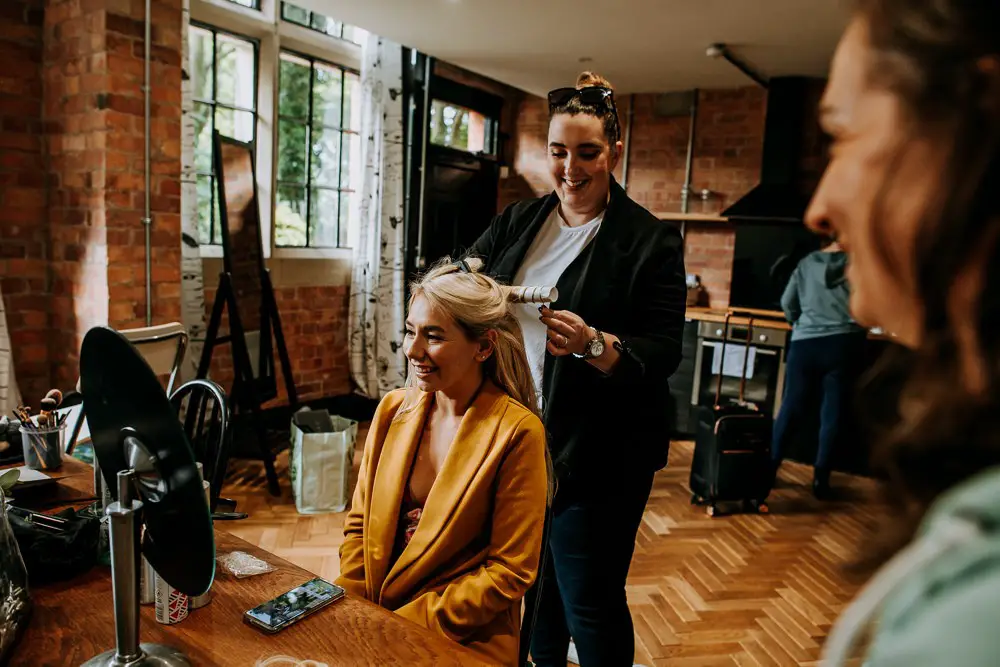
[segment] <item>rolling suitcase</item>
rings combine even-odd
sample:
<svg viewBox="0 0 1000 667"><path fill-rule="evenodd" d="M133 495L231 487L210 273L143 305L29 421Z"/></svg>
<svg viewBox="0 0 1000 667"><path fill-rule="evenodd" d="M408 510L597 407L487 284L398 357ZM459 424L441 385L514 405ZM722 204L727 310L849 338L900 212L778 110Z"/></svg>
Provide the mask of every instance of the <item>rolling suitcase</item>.
<svg viewBox="0 0 1000 667"><path fill-rule="evenodd" d="M724 502L741 502L745 509L764 513L768 511L765 501L773 485L773 469L770 453L772 429L772 417L744 399L747 365L753 325L753 315L749 314L748 330L738 400L721 404L722 382L730 319L738 311L727 311L723 341L719 353L720 357L719 376L714 403L711 407L703 407L698 410L696 437L690 479L693 504L707 503L709 516L717 515L717 504Z"/></svg>

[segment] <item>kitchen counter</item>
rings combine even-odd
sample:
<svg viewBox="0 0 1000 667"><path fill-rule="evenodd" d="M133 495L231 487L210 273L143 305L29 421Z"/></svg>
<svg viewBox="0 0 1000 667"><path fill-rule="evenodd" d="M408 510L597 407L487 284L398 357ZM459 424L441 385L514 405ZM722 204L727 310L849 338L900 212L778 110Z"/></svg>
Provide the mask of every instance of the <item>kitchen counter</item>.
<svg viewBox="0 0 1000 667"><path fill-rule="evenodd" d="M755 314L753 322L755 327L759 326L789 331L792 327L785 319L783 314L779 311L773 311L749 309L737 309L741 312L746 312ZM686 318L693 320L724 323L726 318L726 310L712 309L704 307L687 307L686 312ZM730 324L738 326L747 326L750 318L741 316L734 316L730 318Z"/></svg>
<svg viewBox="0 0 1000 667"><path fill-rule="evenodd" d="M752 309L733 309L739 312L753 313L755 316L753 322L755 327L764 327L789 331L793 329L785 318L783 313L779 311ZM686 316L688 320L707 321L724 323L726 318L726 309L714 309L703 307L687 307ZM894 341L894 336L884 333L869 331L868 340ZM730 324L738 326L747 326L750 318L739 316L730 317Z"/></svg>

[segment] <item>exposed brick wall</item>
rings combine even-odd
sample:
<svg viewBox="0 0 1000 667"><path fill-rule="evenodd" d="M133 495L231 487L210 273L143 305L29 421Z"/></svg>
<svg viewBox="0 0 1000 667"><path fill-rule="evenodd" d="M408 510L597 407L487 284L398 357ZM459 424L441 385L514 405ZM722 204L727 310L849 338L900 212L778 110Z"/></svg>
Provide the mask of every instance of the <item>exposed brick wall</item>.
<svg viewBox="0 0 1000 667"><path fill-rule="evenodd" d="M512 168L508 177L500 182L498 205L498 211L517 200L538 196L551 190L546 164L546 147L548 120L546 104L543 99L533 96L524 96L518 104L516 126L511 142Z"/></svg>
<svg viewBox="0 0 1000 667"><path fill-rule="evenodd" d="M685 227L685 268L688 273L698 275L707 293L707 303L699 304L715 308L727 308L729 303L735 236L732 225L709 222L687 222Z"/></svg>
<svg viewBox="0 0 1000 667"><path fill-rule="evenodd" d="M0 5L0 61L5 69L0 78L0 234L0 291L3 295L14 354L16 379L25 399L37 401L48 390L51 381L48 344L48 317L50 297L47 269L49 246L46 219L47 188L44 153L44 134L42 121L43 87L42 75L43 23L42 0L4 0Z"/></svg>
<svg viewBox="0 0 1000 667"><path fill-rule="evenodd" d="M61 388L73 387L78 376L78 356L83 336L90 327L108 323L108 256L106 206L104 194L106 150L108 146L109 129L120 130L117 119L97 108L97 95L106 92L109 78L103 26L105 18L104 9L90 3L85 11L73 0L47 0L45 7L45 45L44 60L45 102L44 114L48 131L48 156L51 182L50 203L48 219L52 246L50 269L53 289L50 344L54 383Z"/></svg>
<svg viewBox="0 0 1000 667"><path fill-rule="evenodd" d="M696 193L704 189L712 191L714 196L709 203L709 211L715 213L727 207L759 183L767 96L764 90L756 86L729 90L710 90L701 92L699 99L692 177L692 188ZM678 195L673 210L679 210L680 199ZM679 177L683 184L683 171Z"/></svg>
<svg viewBox="0 0 1000 667"><path fill-rule="evenodd" d="M348 350L349 286L345 285L276 288L275 294L298 396L299 402L326 397L348 394L353 389L350 378ZM233 371L231 348L227 345L217 347L213 354L210 376L229 391L232 385ZM264 406L269 407L287 403L287 394L276 348L275 363L278 385L278 397ZM216 291L214 286L206 289L206 318L210 317ZM227 329L228 324L224 316L222 330Z"/></svg>
<svg viewBox="0 0 1000 667"><path fill-rule="evenodd" d="M78 376L78 354L83 335L91 326L107 324L121 329L145 325L143 133L143 3L124 0L6 0L0 3L0 61L9 66L0 78L0 250L0 277L12 333L18 383L29 402L51 385L73 387ZM180 268L179 177L181 0L153 0L152 185L153 322L158 323L179 319Z"/></svg>
<svg viewBox="0 0 1000 667"><path fill-rule="evenodd" d="M107 215L109 255L108 260L109 321L113 327L128 328L145 326L145 231L142 222L144 214L144 101L143 97L144 9L141 3L126 4L105 0L108 8L105 35L108 67L106 127L113 125L107 137L105 196ZM152 314L154 324L180 320L180 203L181 39L182 21L180 0L155 0L152 5L152 36L150 72L153 83L151 101L151 180Z"/></svg>
<svg viewBox="0 0 1000 667"><path fill-rule="evenodd" d="M691 187L696 192L706 188L714 193L705 206L697 198L692 201L691 212L717 213L751 189L759 182L767 94L757 86L730 90L700 90ZM631 146L626 184L629 196L656 214L680 211L690 124L689 116L658 116L655 111L657 94L634 95L635 108L632 121ZM519 103L514 142L514 168L510 178L501 182L499 208L519 199L541 195L551 190L545 155L548 119L545 100L526 95ZM728 306L734 241L733 227L719 223L688 223L686 227L685 251L687 272L700 275L712 307ZM627 124L629 96L623 96L618 106L623 124ZM622 180L620 164L615 176Z"/></svg>

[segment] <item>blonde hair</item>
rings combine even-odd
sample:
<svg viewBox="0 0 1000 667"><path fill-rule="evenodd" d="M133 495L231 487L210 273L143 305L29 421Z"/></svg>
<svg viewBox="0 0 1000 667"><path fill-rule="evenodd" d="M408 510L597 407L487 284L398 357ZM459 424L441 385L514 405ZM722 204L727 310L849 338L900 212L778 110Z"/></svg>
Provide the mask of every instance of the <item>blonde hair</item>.
<svg viewBox="0 0 1000 667"><path fill-rule="evenodd" d="M496 336L493 352L483 364L484 375L502 390L540 418L536 392L524 346L522 329L514 314L507 292L497 281L479 272L483 266L482 260L475 258L464 259L464 266L470 270L465 272L462 264L446 258L435 265L422 276L411 283L410 305L417 296L423 296L431 306L440 310L453 319L471 340L486 337L491 330Z"/></svg>
<svg viewBox="0 0 1000 667"><path fill-rule="evenodd" d="M487 275L480 273L484 265L481 259L471 257L456 263L446 257L411 284L410 305L417 296L423 296L431 306L439 309L453 319L470 339L481 339L491 331L496 333L493 352L483 364L484 375L509 396L541 419L538 400L525 349L522 329L515 316L508 289ZM548 476L547 503L551 504L555 480L550 452L546 444L545 457ZM413 377L408 374L407 387L413 387Z"/></svg>

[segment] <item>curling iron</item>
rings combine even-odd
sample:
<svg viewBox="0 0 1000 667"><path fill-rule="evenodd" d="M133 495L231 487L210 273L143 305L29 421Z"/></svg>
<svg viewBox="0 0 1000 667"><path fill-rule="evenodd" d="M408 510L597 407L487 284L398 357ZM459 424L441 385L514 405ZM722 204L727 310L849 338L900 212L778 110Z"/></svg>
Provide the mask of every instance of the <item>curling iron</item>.
<svg viewBox="0 0 1000 667"><path fill-rule="evenodd" d="M558 289L553 286L512 286L504 288L508 296L508 300L514 303L550 303L555 302L558 298Z"/></svg>

